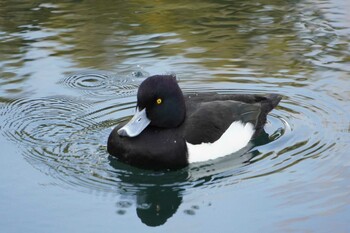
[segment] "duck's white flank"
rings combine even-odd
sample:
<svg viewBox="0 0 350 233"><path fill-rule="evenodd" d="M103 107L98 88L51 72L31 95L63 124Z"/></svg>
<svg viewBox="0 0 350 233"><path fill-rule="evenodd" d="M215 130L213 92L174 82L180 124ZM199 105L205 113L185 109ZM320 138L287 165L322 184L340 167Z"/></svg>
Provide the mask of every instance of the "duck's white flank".
<svg viewBox="0 0 350 233"><path fill-rule="evenodd" d="M189 163L198 162L214 159L233 153L241 149L247 145L255 132L253 124L249 123L245 124L239 121L234 121L229 127L220 138L216 141L212 143L205 143L194 145L186 142L188 150L188 157Z"/></svg>

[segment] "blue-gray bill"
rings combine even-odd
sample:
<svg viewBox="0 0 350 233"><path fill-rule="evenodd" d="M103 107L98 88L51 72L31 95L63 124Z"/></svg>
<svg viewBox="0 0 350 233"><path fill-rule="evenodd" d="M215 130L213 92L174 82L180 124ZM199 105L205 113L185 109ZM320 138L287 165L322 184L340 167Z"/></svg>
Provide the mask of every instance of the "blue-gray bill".
<svg viewBox="0 0 350 233"><path fill-rule="evenodd" d="M132 118L127 124L118 130L118 134L121 136L130 137L135 137L139 135L150 123L151 122L147 117L145 107L141 112L137 107L135 115Z"/></svg>

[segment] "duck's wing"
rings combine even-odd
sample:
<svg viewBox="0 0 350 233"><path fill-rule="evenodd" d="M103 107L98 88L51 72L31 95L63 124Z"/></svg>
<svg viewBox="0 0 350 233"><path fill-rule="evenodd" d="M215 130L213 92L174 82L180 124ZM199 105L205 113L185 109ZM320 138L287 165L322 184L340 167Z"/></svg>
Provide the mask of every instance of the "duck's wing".
<svg viewBox="0 0 350 233"><path fill-rule="evenodd" d="M252 104L260 106L260 113L258 119L258 120L255 125L255 132L253 136L253 138L257 136L260 133L264 126L266 122L268 113L274 109L282 99L282 96L278 94L268 94L264 95L254 94L240 94L236 95L218 95L217 98L229 99L230 100L235 100L249 104Z"/></svg>
<svg viewBox="0 0 350 233"><path fill-rule="evenodd" d="M205 93L197 94L195 93L185 96L187 104L187 113L188 113L185 126L185 137L189 142L197 144L204 142L211 142L216 141L229 126L232 122L239 121L244 124L249 123L253 124L255 132L253 136L254 137L258 136L266 121L267 114L274 108L276 107L282 98L282 96L277 94L269 94L265 95L251 94L224 95L213 93Z"/></svg>
<svg viewBox="0 0 350 233"><path fill-rule="evenodd" d="M261 113L261 105L257 103L251 104L230 100L218 100L214 101L194 104L190 108L192 109L187 116L185 123L184 136L187 142L192 144L211 143L219 139L232 123L236 122L244 125L248 123L252 124L255 129L259 121L259 116Z"/></svg>

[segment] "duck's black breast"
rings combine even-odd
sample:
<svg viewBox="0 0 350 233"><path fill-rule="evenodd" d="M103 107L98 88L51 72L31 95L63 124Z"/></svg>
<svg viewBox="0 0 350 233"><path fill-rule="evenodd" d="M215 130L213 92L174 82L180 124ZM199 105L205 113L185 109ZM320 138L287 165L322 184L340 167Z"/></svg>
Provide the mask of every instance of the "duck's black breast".
<svg viewBox="0 0 350 233"><path fill-rule="evenodd" d="M170 128L170 129L151 127L147 127L141 134L136 137L122 137L116 132L125 124L122 124L113 130L108 139L108 152L112 155L129 164L140 167L154 169L174 169L183 167L188 164L186 143L182 135L182 128Z"/></svg>

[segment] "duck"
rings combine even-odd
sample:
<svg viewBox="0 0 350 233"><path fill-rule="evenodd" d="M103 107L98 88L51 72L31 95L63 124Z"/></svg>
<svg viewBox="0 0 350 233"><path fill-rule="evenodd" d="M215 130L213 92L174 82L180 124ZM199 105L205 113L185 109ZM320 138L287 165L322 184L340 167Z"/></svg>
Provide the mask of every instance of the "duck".
<svg viewBox="0 0 350 233"><path fill-rule="evenodd" d="M230 94L208 93L194 93L184 94L179 86L175 75L154 75L145 79L140 85L137 92L136 112L130 120L116 126L109 135L107 143L107 151L113 157L129 165L145 169L160 170L171 170L183 168L191 164L219 158L236 152L247 146L252 139L256 138L263 129L266 122L268 113L276 107L282 98L280 94Z"/></svg>

